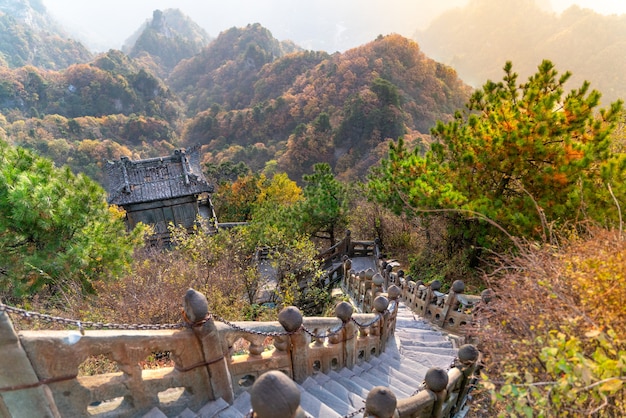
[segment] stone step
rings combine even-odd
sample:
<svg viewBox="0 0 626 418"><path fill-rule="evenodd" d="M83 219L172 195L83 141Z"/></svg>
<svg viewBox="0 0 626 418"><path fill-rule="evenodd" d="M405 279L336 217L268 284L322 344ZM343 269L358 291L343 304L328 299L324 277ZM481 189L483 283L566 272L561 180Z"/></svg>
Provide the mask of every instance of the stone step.
<svg viewBox="0 0 626 418"><path fill-rule="evenodd" d="M403 355L398 353L393 355L388 353L389 357L386 359L386 363L396 369L406 374L416 374L421 377L425 375L429 367L420 362L418 362L411 358L407 357Z"/></svg>
<svg viewBox="0 0 626 418"><path fill-rule="evenodd" d="M205 418L212 418L218 416L218 413L230 407L230 406L226 401L221 398L217 399L218 400L211 401L206 404L198 411L197 416Z"/></svg>
<svg viewBox="0 0 626 418"><path fill-rule="evenodd" d="M447 370L454 359L454 356L436 354L417 350L412 350L411 347L402 347L402 354L403 356L423 365L428 368L433 367L439 367L445 370Z"/></svg>
<svg viewBox="0 0 626 418"><path fill-rule="evenodd" d="M382 386L391 388L396 395L397 396L409 397L415 390L417 386L413 387L405 383L394 376L384 374L382 370L376 368L372 368L367 370L366 374L361 376L363 378L367 377L369 380L372 376L383 382Z"/></svg>
<svg viewBox="0 0 626 418"><path fill-rule="evenodd" d="M397 328L395 334L396 338L412 340L421 341L449 341L445 335L440 332L431 329L411 328L404 327L402 328Z"/></svg>
<svg viewBox="0 0 626 418"><path fill-rule="evenodd" d="M352 370L345 369L340 372L346 377L356 382L368 391L375 386L383 386L390 387L393 389L397 396L406 395L412 392L411 388L401 382L397 382L395 378L393 379L377 371L370 364L365 364L358 366L354 366Z"/></svg>
<svg viewBox="0 0 626 418"><path fill-rule="evenodd" d="M343 399L338 396L317 383L314 379L309 377L302 383L301 387L303 391L305 390L326 405L342 416L349 414L355 410L350 404L348 399Z"/></svg>
<svg viewBox="0 0 626 418"><path fill-rule="evenodd" d="M413 370L406 367L401 370L397 369L390 365L385 362L381 362L375 366L376 368L385 374L392 376L410 387L414 387L420 384L423 380L425 376L425 370L423 374L422 373L415 373ZM423 370L418 370L420 372Z"/></svg>
<svg viewBox="0 0 626 418"><path fill-rule="evenodd" d="M234 407L245 416L245 415L249 413L251 409L251 403L250 396L249 392L246 391L239 395L235 400L233 404L233 408Z"/></svg>
<svg viewBox="0 0 626 418"><path fill-rule="evenodd" d="M408 346L419 347L423 347L424 350L427 351L431 349L439 349L441 348L449 350L454 350L452 342L448 340L430 341L422 341L407 339L402 339L401 342L402 346L406 347Z"/></svg>
<svg viewBox="0 0 626 418"><path fill-rule="evenodd" d="M323 403L318 399L314 396L305 390L301 392L301 408L308 414L312 417L318 417L339 418L344 417Z"/></svg>
<svg viewBox="0 0 626 418"><path fill-rule="evenodd" d="M341 375L335 371L331 371L328 375L333 381L338 383L352 393L362 398L362 399L366 399L368 393L372 386L367 388L361 385L355 380Z"/></svg>
<svg viewBox="0 0 626 418"><path fill-rule="evenodd" d="M222 411L221 411L214 417L218 418L244 418L246 414L244 414L235 407L231 406L226 409ZM203 415L197 415L200 417Z"/></svg>
<svg viewBox="0 0 626 418"><path fill-rule="evenodd" d="M338 381L329 379L321 385L325 389L334 394L341 399L348 403L351 407L355 409L359 409L365 405L365 400L368 392L361 388L358 393L349 390Z"/></svg>
<svg viewBox="0 0 626 418"><path fill-rule="evenodd" d="M192 411L188 408L185 408L180 414L176 415L176 418L196 418L200 415Z"/></svg>
<svg viewBox="0 0 626 418"><path fill-rule="evenodd" d="M307 379L298 387L301 393L301 407L309 417L343 417L361 409L370 390L376 386L386 386L391 388L398 398L405 398L414 394L423 383L426 373L430 367L440 367L447 370L458 352L448 337L425 321L414 315L402 302L399 306L394 338L387 342L386 350L378 356L371 357L368 362L355 365L350 369L346 368L328 373L317 373ZM245 392L238 396L232 406L221 399L208 403L195 414L187 409L176 418L243 418L251 409L249 393ZM153 418L162 418L156 410Z"/></svg>

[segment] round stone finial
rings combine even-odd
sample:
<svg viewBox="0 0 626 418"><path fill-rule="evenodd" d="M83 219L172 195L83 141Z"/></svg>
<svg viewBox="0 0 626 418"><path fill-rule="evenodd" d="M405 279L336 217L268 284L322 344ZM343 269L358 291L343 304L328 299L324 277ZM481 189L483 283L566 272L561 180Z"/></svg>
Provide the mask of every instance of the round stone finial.
<svg viewBox="0 0 626 418"><path fill-rule="evenodd" d="M335 315L345 323L351 319L353 311L353 308L351 304L345 301L342 301L337 304L335 308Z"/></svg>
<svg viewBox="0 0 626 418"><path fill-rule="evenodd" d="M465 289L465 285L463 281L461 280L455 280L452 285L452 289L455 293L459 293L459 294L463 293Z"/></svg>
<svg viewBox="0 0 626 418"><path fill-rule="evenodd" d="M381 274L377 273L375 273L372 278L373 283L377 286L381 286L384 282L384 279Z"/></svg>
<svg viewBox="0 0 626 418"><path fill-rule="evenodd" d="M387 291L387 292L389 299L394 300L398 298L401 294L402 291L401 290L398 286L394 285L390 285Z"/></svg>
<svg viewBox="0 0 626 418"><path fill-rule="evenodd" d="M287 332L293 332L298 330L301 326L303 322L302 314L298 308L293 306L289 306L284 308L279 312L278 317L279 322Z"/></svg>
<svg viewBox="0 0 626 418"><path fill-rule="evenodd" d="M387 308L389 304L389 300L384 296L380 295L375 298L373 302L373 306L375 311L380 313L384 312Z"/></svg>
<svg viewBox="0 0 626 418"><path fill-rule="evenodd" d="M486 303L489 303L495 296L495 292L491 289L486 289L481 292L481 300Z"/></svg>
<svg viewBox="0 0 626 418"><path fill-rule="evenodd" d="M366 413L370 416L374 416L380 418L393 418L397 405L397 399L395 395L388 387L382 386L376 386L369 391L365 403Z"/></svg>
<svg viewBox="0 0 626 418"><path fill-rule="evenodd" d="M458 351L458 358L461 363L470 363L474 362L479 358L479 352L475 345L469 344L465 344L460 347Z"/></svg>
<svg viewBox="0 0 626 418"><path fill-rule="evenodd" d="M438 280L434 280L430 285L430 286L433 291L438 291L440 290L442 285L440 281Z"/></svg>
<svg viewBox="0 0 626 418"><path fill-rule="evenodd" d="M208 314L208 302L206 297L201 293L191 288L189 288L186 292L183 298L183 310L185 318L188 322L194 324L206 318Z"/></svg>
<svg viewBox="0 0 626 418"><path fill-rule="evenodd" d="M373 277L375 273L375 271L371 268L369 268L365 270L365 277L367 280L371 280Z"/></svg>
<svg viewBox="0 0 626 418"><path fill-rule="evenodd" d="M439 392L447 388L448 382L449 377L446 371L438 367L431 367L427 372L425 377L425 381L427 388L434 392Z"/></svg>
<svg viewBox="0 0 626 418"><path fill-rule="evenodd" d="M278 371L269 371L260 376L254 383L250 389L250 401L256 418L294 417L300 405L300 392L294 382L286 375L282 372Z"/></svg>

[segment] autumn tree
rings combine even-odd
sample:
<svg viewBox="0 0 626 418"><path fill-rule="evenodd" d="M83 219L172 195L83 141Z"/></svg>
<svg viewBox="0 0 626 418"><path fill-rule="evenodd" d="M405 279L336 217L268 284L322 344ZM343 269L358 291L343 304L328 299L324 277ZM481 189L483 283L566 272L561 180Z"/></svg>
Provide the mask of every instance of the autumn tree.
<svg viewBox="0 0 626 418"><path fill-rule="evenodd" d="M41 292L53 296L70 284L77 283L83 290L90 291L94 281L103 280L114 277L128 265L134 247L140 242L140 229L127 234L123 212L107 205L105 191L85 175L75 175L66 167L57 169L50 160L38 156L32 152L0 141L0 252L3 256L0 262L0 280L3 298L30 296Z"/></svg>
<svg viewBox="0 0 626 418"><path fill-rule="evenodd" d="M465 111L456 113L454 120L446 123L440 121L432 130L433 142L425 156L417 149L409 151L401 140L391 146L388 158L384 160L369 182L370 190L377 200L400 212L404 211L418 217L433 213L448 220L448 240L467 247L473 245L493 247L498 240L492 225L481 220L491 219L512 235L550 240L554 231L566 225L572 226L586 219L608 222L617 220L617 208L612 197L623 198L625 193L623 178L625 168L623 155L611 151L611 135L623 104L617 101L605 109L598 109L600 93L591 89L588 81L565 95L564 86L570 76L569 71L559 76L553 64L546 60L538 67L538 72L520 85L509 61L505 64L503 82L489 81L472 95Z"/></svg>

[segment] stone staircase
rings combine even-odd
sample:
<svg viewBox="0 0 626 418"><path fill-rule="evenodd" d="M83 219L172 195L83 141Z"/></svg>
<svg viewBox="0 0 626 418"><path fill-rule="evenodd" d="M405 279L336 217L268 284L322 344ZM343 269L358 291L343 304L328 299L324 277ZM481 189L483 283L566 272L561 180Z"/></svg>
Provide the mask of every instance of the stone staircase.
<svg viewBox="0 0 626 418"><path fill-rule="evenodd" d="M326 374L320 373L308 378L298 387L301 393L301 407L309 417L344 417L354 413L354 417L363 415L357 411L364 407L368 392L375 386L385 386L390 388L398 399L407 398L419 391L427 371L430 367L438 367L447 370L455 358L457 351L453 346L453 341L441 332L436 330L427 322L417 317L401 302L397 312L395 338L388 342L386 349L380 356L371 358L369 362L365 362L355 366L351 369L346 368ZM231 406L221 398L208 403L196 412L186 409L175 417L179 418L238 418L245 417L251 409L249 392L242 392ZM155 407L142 418L168 418L165 414Z"/></svg>

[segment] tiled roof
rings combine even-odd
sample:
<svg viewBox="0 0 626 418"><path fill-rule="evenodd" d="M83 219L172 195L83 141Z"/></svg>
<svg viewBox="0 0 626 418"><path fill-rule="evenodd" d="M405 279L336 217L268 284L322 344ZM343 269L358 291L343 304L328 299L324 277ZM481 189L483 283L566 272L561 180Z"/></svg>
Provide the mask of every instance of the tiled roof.
<svg viewBox="0 0 626 418"><path fill-rule="evenodd" d="M127 157L123 157L118 161L109 161L106 166L108 202L112 204L123 205L163 200L209 192L213 192L213 186L208 183L204 177L200 168L199 151L196 146L187 150L175 150L172 156L145 159L132 161Z"/></svg>

